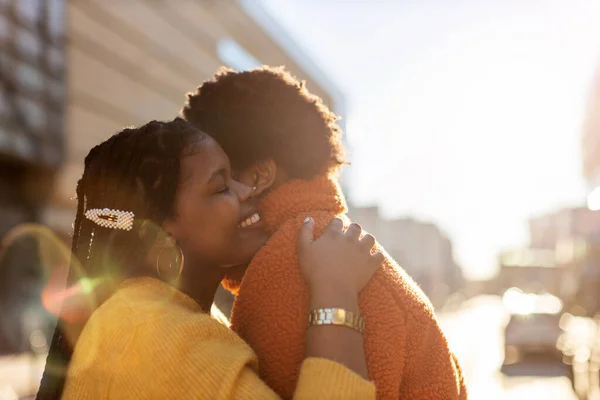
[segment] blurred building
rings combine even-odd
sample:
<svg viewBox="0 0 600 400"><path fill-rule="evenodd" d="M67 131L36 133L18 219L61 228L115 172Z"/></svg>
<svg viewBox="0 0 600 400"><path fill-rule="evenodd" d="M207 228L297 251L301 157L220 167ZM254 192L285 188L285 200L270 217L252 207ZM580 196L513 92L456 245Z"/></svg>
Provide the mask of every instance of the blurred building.
<svg viewBox="0 0 600 400"><path fill-rule="evenodd" d="M460 267L455 263L452 244L448 237L434 224L420 221L412 218L388 219L382 218L377 207L350 207L349 216L366 230L374 235L387 251L407 272L420 286L436 306L441 306L449 294L456 292L464 286L464 281Z"/></svg>
<svg viewBox="0 0 600 400"><path fill-rule="evenodd" d="M600 111L600 69L599 67L590 95L588 106L583 128L582 139L583 174L587 181L589 192L588 203L592 209L600 209Z"/></svg>
<svg viewBox="0 0 600 400"><path fill-rule="evenodd" d="M573 208L567 208L534 217L529 219L530 247L542 249L553 249L561 243L568 242L577 237L589 237L600 234L600 213L591 210L586 207L575 207Z"/></svg>
<svg viewBox="0 0 600 400"><path fill-rule="evenodd" d="M554 249L538 249L525 248L501 252L499 258L500 271L497 277L497 290L501 293L512 287L516 287L526 292L536 293L547 292L557 296L562 297L564 290L563 286L567 275L569 274L569 270L566 266L558 264L556 260L556 253Z"/></svg>
<svg viewBox="0 0 600 400"><path fill-rule="evenodd" d="M592 211L585 207L573 207L559 210L530 218L529 223L529 247L505 252L499 254L500 273L496 280L498 292L501 293L510 287L514 286L526 291L540 292L547 291L560 297L568 307L578 305L593 312L594 305L600 297L592 294L595 290L590 291L588 283L593 282L592 287L600 283L600 259L594 255L594 249L600 237L600 213ZM582 302L582 294L585 294L586 300Z"/></svg>
<svg viewBox="0 0 600 400"><path fill-rule="evenodd" d="M153 119L171 119L177 116L185 100L185 93L193 90L224 64L241 71L264 64L284 65L299 78L307 81L307 87L340 115L344 115L344 98L340 91L315 63L257 3L250 0L215 1L158 1L136 0L118 1L0 0L1 77L0 100L0 239L15 226L27 222L44 223L68 243L75 211L75 186L82 173L84 157L93 146L126 126L142 124ZM0 261L0 351L20 351L28 344L14 341L28 336L23 331L3 329L26 323L18 320L24 314L10 305L27 303L26 297L38 305L42 280L35 241L10 245Z"/></svg>
<svg viewBox="0 0 600 400"><path fill-rule="evenodd" d="M41 221L44 206L51 200L53 180L66 157L65 132L63 122L65 108L66 80L64 1L0 1L0 75L2 83L0 87L0 240L0 340L0 353L29 349L29 334L38 330L48 328L51 321L43 315L39 294L43 280L43 269L40 264L37 243L35 237L23 235L9 242L5 235L17 225ZM25 314L33 317L25 319Z"/></svg>
<svg viewBox="0 0 600 400"><path fill-rule="evenodd" d="M589 220L589 225L594 225L596 229L590 234L585 236L585 255L577 265L578 277L578 287L576 297L576 303L584 309L588 315L600 314L600 295L598 291L600 284L600 223L600 169L600 68L599 68L591 89L588 103L588 107L582 131L582 141L583 175L586 180L589 194L587 200Z"/></svg>
<svg viewBox="0 0 600 400"><path fill-rule="evenodd" d="M586 238L585 242L585 253L577 261L574 266L576 280L576 288L574 296L574 303L583 309L588 315L592 316L600 313L600 293L598 289L600 286L600 236Z"/></svg>

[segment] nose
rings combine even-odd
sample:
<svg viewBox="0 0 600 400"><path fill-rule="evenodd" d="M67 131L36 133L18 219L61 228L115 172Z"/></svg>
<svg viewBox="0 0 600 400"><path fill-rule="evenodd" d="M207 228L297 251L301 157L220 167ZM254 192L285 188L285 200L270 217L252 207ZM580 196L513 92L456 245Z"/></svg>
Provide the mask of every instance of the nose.
<svg viewBox="0 0 600 400"><path fill-rule="evenodd" d="M243 202L247 200L252 197L253 191L251 187L244 184L238 181L232 179L231 184L231 188L237 195L240 201Z"/></svg>

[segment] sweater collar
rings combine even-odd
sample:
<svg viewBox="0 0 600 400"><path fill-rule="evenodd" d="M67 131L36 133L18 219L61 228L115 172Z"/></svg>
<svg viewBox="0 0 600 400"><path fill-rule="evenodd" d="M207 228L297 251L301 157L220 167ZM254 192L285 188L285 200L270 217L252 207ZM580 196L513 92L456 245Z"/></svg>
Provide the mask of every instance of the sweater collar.
<svg viewBox="0 0 600 400"><path fill-rule="evenodd" d="M310 216L310 212L321 211L326 211L335 214L345 213L347 210L346 202L338 182L337 177L330 175L320 176L312 180L305 180L293 179L282 184L267 194L260 204L261 215L267 225L267 229L271 232L275 231L285 221L297 216L304 218Z"/></svg>

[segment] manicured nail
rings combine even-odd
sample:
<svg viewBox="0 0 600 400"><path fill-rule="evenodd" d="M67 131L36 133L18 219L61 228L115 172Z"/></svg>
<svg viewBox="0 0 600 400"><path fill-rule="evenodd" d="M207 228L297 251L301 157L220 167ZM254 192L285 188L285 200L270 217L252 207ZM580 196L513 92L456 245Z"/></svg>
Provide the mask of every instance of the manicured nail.
<svg viewBox="0 0 600 400"><path fill-rule="evenodd" d="M306 217L304 221L304 223L308 223L311 219L311 217Z"/></svg>

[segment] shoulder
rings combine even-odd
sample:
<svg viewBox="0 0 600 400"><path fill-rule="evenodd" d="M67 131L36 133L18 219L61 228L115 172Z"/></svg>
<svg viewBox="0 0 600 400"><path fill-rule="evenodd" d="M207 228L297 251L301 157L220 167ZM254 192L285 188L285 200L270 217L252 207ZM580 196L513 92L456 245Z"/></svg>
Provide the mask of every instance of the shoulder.
<svg viewBox="0 0 600 400"><path fill-rule="evenodd" d="M404 314L418 320L427 319L434 322L435 318L432 304L420 287L400 265L386 252L384 247L378 242L376 242L376 250L382 252L385 258L382 266L372 279L365 289L363 296L374 298L380 298L380 302L393 303Z"/></svg>
<svg viewBox="0 0 600 400"><path fill-rule="evenodd" d="M254 353L239 336L209 315L184 302L178 295L170 297L164 293L158 293L151 287L146 289L135 284L135 287L126 286L118 291L100 307L96 311L85 326L79 338L75 353L78 365L83 366L100 356L105 359L107 363L128 365L136 360L140 361L148 357L166 359L171 359L173 354L195 353L194 363L206 356L215 357L219 352L231 360L241 360L246 363L254 359Z"/></svg>
<svg viewBox="0 0 600 400"><path fill-rule="evenodd" d="M257 366L256 356L247 344L234 333L209 315L197 310L178 295L172 297L164 296L164 288L151 285L146 287L137 285L123 287L101 306L88 322L82 334L69 369L70 388L88 387L89 378L116 392L125 393L134 389L137 396L152 398L184 398L186 392L192 393L200 387L208 392L220 390L224 380L233 382L237 371L246 366L256 370ZM178 382L177 389L169 386L174 381ZM172 390L182 392L180 396L174 396Z"/></svg>
<svg viewBox="0 0 600 400"><path fill-rule="evenodd" d="M381 269L374 277L372 281L373 285L381 289L391 291L391 295L395 298L397 304L402 308L404 312L415 318L421 319L423 318L430 319L434 319L434 311L431 302L419 286L401 266L378 244L379 250L383 252L385 256L385 260Z"/></svg>
<svg viewBox="0 0 600 400"><path fill-rule="evenodd" d="M122 341L134 334L137 340L144 335L167 338L171 335L175 337L194 336L197 340L203 337L212 338L235 342L240 339L224 325L206 313L202 312L198 304L184 294L164 283L151 279L139 279L126 283L92 314L82 333L82 337L89 336L108 338L118 337Z"/></svg>
<svg viewBox="0 0 600 400"><path fill-rule="evenodd" d="M275 231L272 232L266 244L257 253L246 271L246 275L257 273L257 269L262 270L258 273L272 279L271 273L275 272L277 276L290 274L288 270L282 270L279 265L297 265L297 243L299 230L303 224L308 215L315 221L315 227L314 232L316 238L320 235L328 224L337 215L329 211L315 211L304 214L299 214L288 219L280 224ZM270 269L268 273L263 270ZM244 281L248 284L248 278ZM255 267L260 265L260 269Z"/></svg>
<svg viewBox="0 0 600 400"><path fill-rule="evenodd" d="M303 214L299 214L284 221L272 234L267 243L267 247L273 243L293 240L295 245L299 229L303 225L304 221L307 217L311 217L315 223L314 231L316 238L321 234L332 219L336 217L341 218L347 226L350 222L350 221L345 214L337 214L331 211L313 211Z"/></svg>

